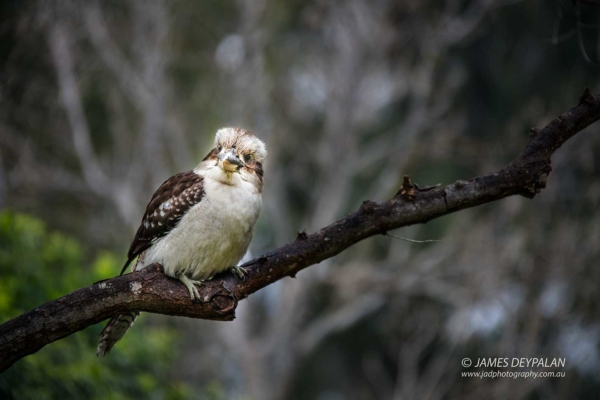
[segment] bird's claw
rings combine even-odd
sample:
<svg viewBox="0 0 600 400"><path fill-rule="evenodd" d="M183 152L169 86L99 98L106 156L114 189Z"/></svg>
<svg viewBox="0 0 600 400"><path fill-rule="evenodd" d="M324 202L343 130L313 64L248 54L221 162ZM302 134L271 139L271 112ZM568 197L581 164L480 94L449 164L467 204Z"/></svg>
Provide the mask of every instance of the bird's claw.
<svg viewBox="0 0 600 400"><path fill-rule="evenodd" d="M245 279L249 274L247 270L239 266L235 266L230 268L231 272L235 274L240 280L244 281Z"/></svg>
<svg viewBox="0 0 600 400"><path fill-rule="evenodd" d="M193 280L189 278L184 274L180 274L179 276L178 274L178 279L186 286L190 294L190 296L192 301L196 300L200 301L201 300L200 295L196 286L196 285L201 286L203 285L203 281L197 280Z"/></svg>

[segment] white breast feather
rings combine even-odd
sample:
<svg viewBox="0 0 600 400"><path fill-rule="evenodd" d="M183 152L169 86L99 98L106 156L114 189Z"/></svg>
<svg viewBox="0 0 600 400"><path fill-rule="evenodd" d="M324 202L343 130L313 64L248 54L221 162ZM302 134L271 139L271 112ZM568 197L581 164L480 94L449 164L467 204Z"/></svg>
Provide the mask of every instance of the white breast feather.
<svg viewBox="0 0 600 400"><path fill-rule="evenodd" d="M254 225L260 213L262 203L261 194L254 185L241 179L237 173L226 183L222 182L224 172L219 168L214 168L200 173L205 176L204 183L205 197L188 211L173 230L147 250L142 262L142 268L152 263L157 262L164 266L166 274L173 277L183 272L192 279L201 280L210 279L213 275L237 264L246 252L252 237Z"/></svg>

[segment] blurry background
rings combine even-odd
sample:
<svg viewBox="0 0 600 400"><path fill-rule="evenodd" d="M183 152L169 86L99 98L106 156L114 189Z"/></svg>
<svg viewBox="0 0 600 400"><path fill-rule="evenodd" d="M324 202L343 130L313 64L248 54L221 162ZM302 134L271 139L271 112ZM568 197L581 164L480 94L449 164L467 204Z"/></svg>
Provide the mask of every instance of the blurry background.
<svg viewBox="0 0 600 400"><path fill-rule="evenodd" d="M390 0L308 1L32 1L12 0L0 6L0 323L62 294L118 274L146 204L159 184L176 172L193 169L209 150L217 128L237 124L255 132L269 147L263 209L250 250L255 256L293 240L299 230L315 231L356 209L363 200L385 201L396 192L405 173L421 185L444 184L497 170L513 159L526 144L531 126L541 126L576 104L586 85L596 94L600 89L598 26L600 10L595 1ZM600 390L600 223L600 124L574 137L554 157L549 187L532 201L514 197L396 232L403 237L443 240L432 244L412 244L385 237L370 238L334 258L259 292L240 305L235 323L222 323L145 314L106 359L95 359L95 344L101 325L91 327L24 359L0 377L0 397L26 399L84 398L299 399L588 399ZM463 357L567 357L565 379L467 379L460 376Z"/></svg>

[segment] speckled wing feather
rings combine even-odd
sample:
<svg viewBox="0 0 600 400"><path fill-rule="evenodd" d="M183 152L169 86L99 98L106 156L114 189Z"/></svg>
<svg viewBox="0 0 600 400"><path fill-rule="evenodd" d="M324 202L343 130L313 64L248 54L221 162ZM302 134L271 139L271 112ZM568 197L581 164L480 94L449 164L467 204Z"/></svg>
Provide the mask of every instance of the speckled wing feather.
<svg viewBox="0 0 600 400"><path fill-rule="evenodd" d="M168 234L179 222L188 210L203 199L205 195L203 177L190 170L173 176L163 183L154 194L146 209L143 219L128 252L128 259L123 268L121 274L134 259L158 240Z"/></svg>

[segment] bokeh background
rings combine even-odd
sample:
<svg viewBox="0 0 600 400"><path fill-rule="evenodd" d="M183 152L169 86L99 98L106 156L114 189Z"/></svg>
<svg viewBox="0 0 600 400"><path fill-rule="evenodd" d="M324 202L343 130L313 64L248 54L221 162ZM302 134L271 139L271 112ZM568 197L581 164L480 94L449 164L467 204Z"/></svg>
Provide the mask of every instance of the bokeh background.
<svg viewBox="0 0 600 400"><path fill-rule="evenodd" d="M227 1L44 1L4 0L0 8L0 322L78 288L118 274L147 202L159 184L176 172L192 169L209 152L216 129L235 124L253 131L269 145L264 206L250 251L255 256L293 240L299 230L315 231L356 209L364 199L381 201L392 197L405 173L421 185L444 184L497 170L514 158L526 144L531 126L541 126L576 104L586 85L594 94L600 90L598 27L600 8L596 1L391 0ZM106 359L95 359L95 342L102 325L91 327L21 360L0 377L0 398L178 399L591 399L600 392L600 124L575 136L555 154L548 188L533 200L513 197L394 233L414 239L443 239L433 244L413 244L386 237L370 238L336 257L259 292L239 306L236 322L221 323L145 314ZM565 379L469 379L460 377L463 357L566 357Z"/></svg>

